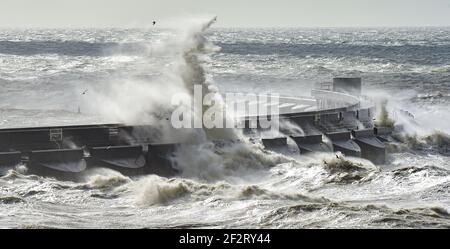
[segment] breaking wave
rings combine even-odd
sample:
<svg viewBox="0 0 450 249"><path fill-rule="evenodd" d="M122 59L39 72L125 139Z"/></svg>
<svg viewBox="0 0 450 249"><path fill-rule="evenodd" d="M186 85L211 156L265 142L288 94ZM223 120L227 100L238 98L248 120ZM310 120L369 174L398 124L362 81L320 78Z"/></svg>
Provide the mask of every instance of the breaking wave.
<svg viewBox="0 0 450 249"><path fill-rule="evenodd" d="M233 184L223 181L212 183L204 183L184 178L175 178L171 179L155 176L149 176L140 179L129 185L132 195L136 197L136 204L141 205L167 205L180 200L187 201L204 201L209 199L230 201L243 200L283 200L313 202L326 202L327 198L309 196L304 194L271 190L262 187L256 184L250 184L246 183L240 184Z"/></svg>
<svg viewBox="0 0 450 249"><path fill-rule="evenodd" d="M103 169L90 170L76 183L26 174L26 167L2 169L0 179L0 209L11 216L2 217L1 227L45 228L58 227L167 227L175 228L206 227L277 227L284 228L363 227L416 227L449 228L449 180L447 116L440 114L448 109L445 104L448 99L448 59L443 51L449 44L435 48L430 44L416 44L427 40L411 31L412 40L389 37L383 30L371 35L361 31L350 33L326 30L292 31L232 31L208 30L215 18L183 22L184 30L174 33L144 31L140 40L121 31L111 31L112 37L92 36L92 31L58 34L50 37L63 37L61 41L39 38L44 41L0 42L5 49L1 79L4 103L3 114L9 118L0 120L1 126L39 124L37 119L20 119L21 116L46 116L49 126L58 122L69 124L75 120L89 123L99 114L105 116L108 122L147 123L154 125L158 139L186 138L187 142L176 151L173 158L182 175L172 178L154 176L127 177L115 171ZM434 90L418 94L393 96L378 117L378 125L404 128L390 145L390 163L379 168L367 161L335 154L293 155L287 156L265 150L261 145L250 143L236 131L228 130L225 134L212 130L174 132L167 128L167 118L175 106L170 101L173 93L191 93L194 84L202 85L204 93L217 93L218 87L251 91L284 90L286 94L301 94L312 86L301 81L322 81L341 74L363 76L368 86L398 87L403 93L405 88L430 87ZM232 137L235 142L222 147L209 140L215 137ZM288 134L303 134L302 130L287 122L280 128ZM37 90L41 92L27 101L13 93ZM391 115L395 108L409 110L415 118ZM410 109L422 103L444 105L440 109L432 107ZM433 43L445 43L437 32L433 32ZM35 108L36 100L47 100L36 110L22 110ZM126 39L151 41L130 44ZM388 38L388 45L382 39L374 40L381 34ZM69 42L80 39L78 35L91 42ZM68 94L67 88L75 91L76 98ZM85 86L88 90L86 96L79 96ZM55 105L67 111L52 111ZM10 39L22 39L19 33ZM76 113L78 102L82 115ZM221 77L216 83L212 75ZM222 50L209 41L216 41Z"/></svg>
<svg viewBox="0 0 450 249"><path fill-rule="evenodd" d="M241 178L244 176L250 176L260 170L269 168L279 164L294 161L294 159L273 152L269 152L262 149L261 145L245 143L236 143L229 146L218 148L211 141L200 144L185 145L176 151L174 157L177 163L177 168L181 170L182 176L197 179L211 181L221 180L227 177L231 180L234 177Z"/></svg>
<svg viewBox="0 0 450 249"><path fill-rule="evenodd" d="M346 159L343 154L337 153L336 156L331 156L330 159L324 159L323 162L325 169L331 174L326 180L327 183L342 183L363 182L369 180L373 177L376 172L379 172L379 169L375 166L367 161L363 163L350 160Z"/></svg>
<svg viewBox="0 0 450 249"><path fill-rule="evenodd" d="M389 144L388 149L392 152L401 152L409 150L422 151L433 151L444 154L450 154L450 136L446 133L439 131L435 131L428 135L421 136L417 134L413 134L401 133L394 134L394 138L401 143L393 143Z"/></svg>
<svg viewBox="0 0 450 249"><path fill-rule="evenodd" d="M91 169L90 171L86 172L84 177L87 184L80 185L89 189L109 189L117 187L130 182L132 180L128 177L124 176L118 172L108 169L99 168L97 169Z"/></svg>

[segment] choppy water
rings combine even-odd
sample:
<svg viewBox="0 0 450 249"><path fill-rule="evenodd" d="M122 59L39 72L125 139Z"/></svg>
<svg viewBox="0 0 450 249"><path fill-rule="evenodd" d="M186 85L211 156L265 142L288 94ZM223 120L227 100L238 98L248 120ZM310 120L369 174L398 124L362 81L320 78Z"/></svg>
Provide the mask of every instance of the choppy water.
<svg viewBox="0 0 450 249"><path fill-rule="evenodd" d="M334 76L362 76L364 81L364 92L374 98L387 97L389 110L393 113L398 109L409 110L415 117L415 124L406 124L410 134L417 134L416 138L393 148L386 165L375 166L365 160L333 161L336 156L327 154L290 157L262 151L249 145L228 149L218 155L200 146L188 148L181 152L184 175L171 179L151 175L131 178L110 170L92 170L81 176L79 182L66 182L26 174L23 168L2 172L0 179L0 227L34 228L39 227L78 228L93 227L112 228L170 227L256 228L279 227L287 228L340 227L423 227L450 228L450 175L449 150L450 54L450 28L373 29L211 29L205 37L222 49L204 58L207 70L221 91L274 92L290 95L307 95L314 83L328 81ZM111 102L90 94L119 86L120 91L131 94L130 100L117 100L119 104L140 107L149 95L156 98L174 81L179 62L176 48L181 45L171 40L174 36L172 31L154 29L146 30L99 29L95 30L0 30L0 127L72 124L113 121L127 116ZM156 91L151 95L133 93L134 81L158 86L139 89ZM87 95L80 94L89 88Z"/></svg>

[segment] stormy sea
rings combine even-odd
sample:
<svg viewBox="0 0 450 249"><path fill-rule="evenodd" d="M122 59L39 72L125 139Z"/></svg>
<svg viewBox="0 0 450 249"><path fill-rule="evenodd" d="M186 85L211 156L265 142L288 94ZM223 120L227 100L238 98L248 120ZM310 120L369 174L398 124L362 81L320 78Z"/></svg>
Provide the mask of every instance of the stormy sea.
<svg viewBox="0 0 450 249"><path fill-rule="evenodd" d="M240 29L209 27L211 23L194 20L180 23L177 28L111 29L0 29L0 128L9 128L118 122L134 124L156 122L153 114L170 104L170 94L189 89L193 83L207 85L212 92L277 93L288 96L308 96L316 83L329 82L334 77L361 77L363 81L363 94L385 105L390 119L404 129L398 139L388 145L388 155L386 164L377 165L360 158L336 158L335 154L285 155L267 151L255 144L241 144L227 147L217 154L206 140L184 148L173 158L181 170L181 174L170 178L150 175L128 177L110 169L97 168L89 169L76 180L68 181L30 174L24 164L11 168L0 166L0 228L450 228L450 112L450 28L252 28ZM409 113L410 119L401 118L400 113Z"/></svg>

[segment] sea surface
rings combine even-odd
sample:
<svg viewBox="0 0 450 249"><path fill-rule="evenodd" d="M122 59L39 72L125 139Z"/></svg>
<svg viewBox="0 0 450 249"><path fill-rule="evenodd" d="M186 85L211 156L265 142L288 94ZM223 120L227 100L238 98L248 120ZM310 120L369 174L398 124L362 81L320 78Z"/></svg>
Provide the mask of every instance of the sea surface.
<svg viewBox="0 0 450 249"><path fill-rule="evenodd" d="M166 178L152 175L131 178L109 169L91 169L75 181L65 181L28 174L25 166L8 169L0 167L0 228L450 228L450 112L450 28L357 28L227 29L214 27L204 31L201 50L195 57L204 78L200 79L222 92L276 93L292 96L307 96L315 84L331 81L333 77L352 76L363 77L363 94L385 103L392 118L405 127L409 139L389 146L388 162L384 165L374 165L362 159L347 158L349 166L330 168L333 163L340 165L333 154L319 154L307 156L282 155L272 152L266 152L254 145L240 145L215 154L204 143L185 149L176 160L184 170L180 177ZM116 122L133 122L146 121L146 113L156 111L167 98L167 94L183 87L183 82L194 73L185 71L187 62L183 52L193 44L191 29L180 24L180 30L149 29L58 29L0 30L0 128ZM395 119L400 111L407 111L415 117L413 121Z"/></svg>

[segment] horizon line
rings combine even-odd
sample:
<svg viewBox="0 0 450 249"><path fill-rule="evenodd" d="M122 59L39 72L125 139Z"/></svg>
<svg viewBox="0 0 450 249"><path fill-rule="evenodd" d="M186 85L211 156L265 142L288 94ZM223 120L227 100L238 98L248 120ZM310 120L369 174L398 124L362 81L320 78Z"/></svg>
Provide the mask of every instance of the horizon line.
<svg viewBox="0 0 450 249"><path fill-rule="evenodd" d="M348 28L352 29L371 28L377 29L382 28L450 28L450 24L446 25L400 25L396 26L392 25L372 25L350 26L214 26L210 29L273 29L277 28L284 29L298 29L302 28L307 29L343 29ZM10 27L4 26L0 26L0 29L51 29L69 29L67 30L76 29L150 29L154 28L159 29L174 29L174 26L166 26L162 25L160 26L154 27L150 25L146 26L143 25L139 27L115 26L90 26L92 27L84 26L62 26L58 27L42 26L30 26L28 27L24 26Z"/></svg>

